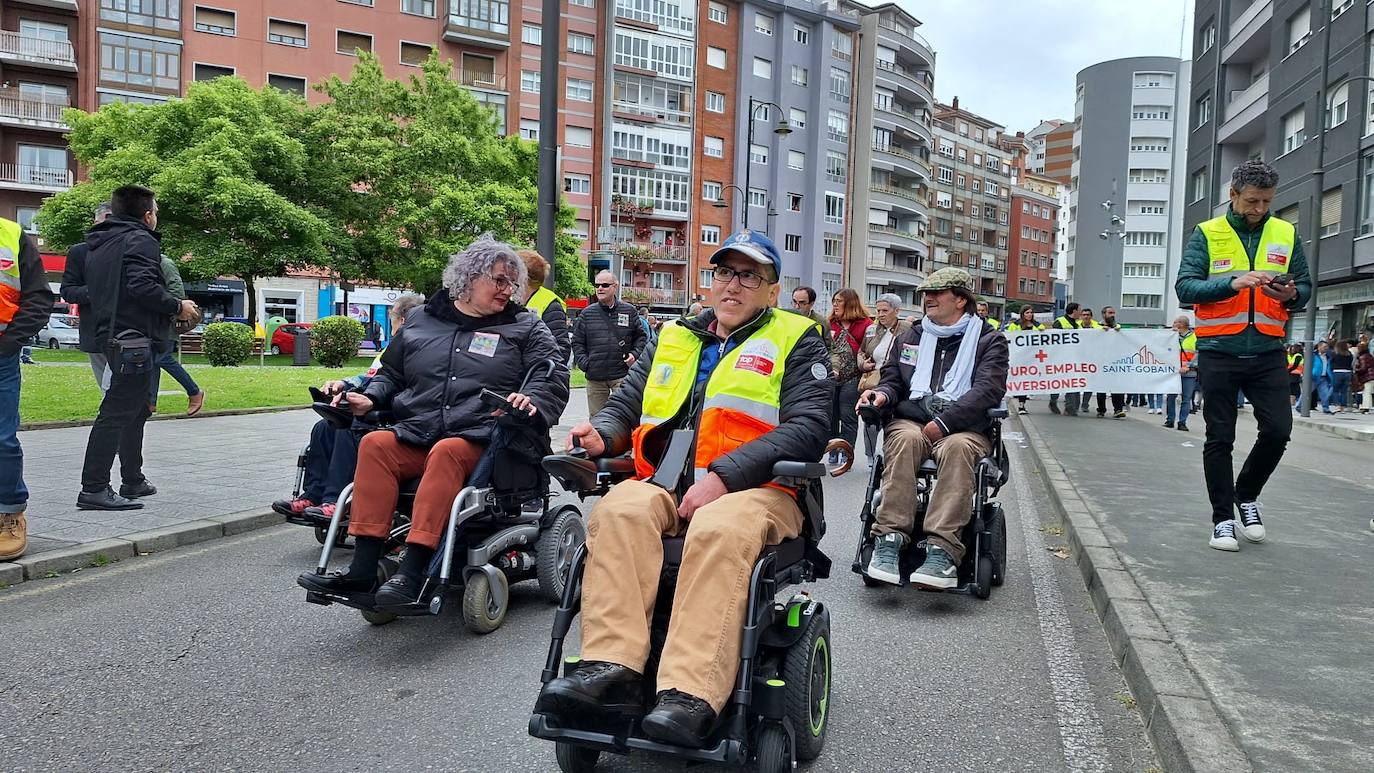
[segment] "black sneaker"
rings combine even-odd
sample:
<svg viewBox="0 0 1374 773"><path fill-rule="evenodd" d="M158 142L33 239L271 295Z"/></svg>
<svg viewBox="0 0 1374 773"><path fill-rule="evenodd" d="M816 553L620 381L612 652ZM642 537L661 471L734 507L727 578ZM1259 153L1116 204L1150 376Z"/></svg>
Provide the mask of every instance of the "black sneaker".
<svg viewBox="0 0 1374 773"><path fill-rule="evenodd" d="M1057 415L1061 414L1060 408L1056 402L1050 402L1048 406L1049 411L1053 414Z"/></svg>
<svg viewBox="0 0 1374 773"><path fill-rule="evenodd" d="M1256 501L1237 503L1240 514L1241 533L1248 541L1257 543L1265 541L1265 528L1261 519L1261 504Z"/></svg>
<svg viewBox="0 0 1374 773"><path fill-rule="evenodd" d="M1208 545L1215 549L1228 552L1238 552L1240 548L1235 536L1236 526L1236 520L1228 520L1214 524L1214 531Z"/></svg>
<svg viewBox="0 0 1374 773"><path fill-rule="evenodd" d="M1027 415L1029 410L1024 406L1019 406L1018 409L1018 415Z"/></svg>
<svg viewBox="0 0 1374 773"><path fill-rule="evenodd" d="M1190 430L1187 425L1183 423L1179 423L1176 428L1178 431L1182 431L1186 432Z"/></svg>
<svg viewBox="0 0 1374 773"><path fill-rule="evenodd" d="M657 705L641 720L641 728L646 735L661 742L691 748L701 748L716 719L716 712L703 700L689 694L671 689L659 693Z"/></svg>
<svg viewBox="0 0 1374 773"><path fill-rule="evenodd" d="M102 490L98 492L83 491L78 494L77 501L78 510L92 510L115 511L142 509L144 504L116 494L111 487L107 486Z"/></svg>
<svg viewBox="0 0 1374 773"><path fill-rule="evenodd" d="M1175 422L1172 420L1166 420L1163 425L1166 428L1171 428L1171 429L1175 427Z"/></svg>
<svg viewBox="0 0 1374 773"><path fill-rule="evenodd" d="M1119 410L1114 412L1114 418L1119 419L1126 418L1127 414L1126 410Z"/></svg>
<svg viewBox="0 0 1374 773"><path fill-rule="evenodd" d="M135 483L126 483L122 484L119 491L119 495L130 500L155 495L157 492L157 488L145 479Z"/></svg>
<svg viewBox="0 0 1374 773"><path fill-rule="evenodd" d="M552 680L544 686L535 705L534 712L565 718L574 718L583 713L604 714L608 713L638 715L643 709L642 676L631 669L615 663L600 661L585 661L572 673Z"/></svg>

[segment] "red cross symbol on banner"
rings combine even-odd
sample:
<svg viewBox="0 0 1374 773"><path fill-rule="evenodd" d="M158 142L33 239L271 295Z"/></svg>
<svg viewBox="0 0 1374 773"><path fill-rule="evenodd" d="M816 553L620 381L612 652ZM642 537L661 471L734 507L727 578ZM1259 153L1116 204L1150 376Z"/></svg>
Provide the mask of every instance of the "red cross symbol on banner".
<svg viewBox="0 0 1374 773"><path fill-rule="evenodd" d="M1042 363L1048 358L1047 353L1042 349L1040 349L1035 356L1036 359Z"/></svg>

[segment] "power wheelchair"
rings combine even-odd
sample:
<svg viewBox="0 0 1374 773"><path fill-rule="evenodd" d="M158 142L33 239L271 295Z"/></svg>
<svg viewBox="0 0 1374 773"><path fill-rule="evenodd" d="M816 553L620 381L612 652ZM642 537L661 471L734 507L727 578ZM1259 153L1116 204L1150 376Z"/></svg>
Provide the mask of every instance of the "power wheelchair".
<svg viewBox="0 0 1374 773"><path fill-rule="evenodd" d="M994 499L1009 479L1009 458L1002 440L1001 423L1010 413L1005 403L986 412L991 425L988 434L991 451L976 463L972 517L961 533L961 540L967 549L958 569L958 586L943 592L971 594L980 599L988 599L992 587L1003 585L1006 568L1006 524L1003 509ZM874 406L861 404L858 409L864 428L866 447L878 449L874 457L860 515L861 524L860 537L851 569L861 577L865 587L888 586L872 578L865 572L874 547L874 540L870 535L881 500L881 485L884 466L884 451L876 442L885 419L884 411ZM902 552L900 562L901 585L906 585L908 577L925 561L925 541L913 538L923 533L923 523L938 471L937 463L932 457L922 463L915 481L917 496L912 538Z"/></svg>
<svg viewBox="0 0 1374 773"><path fill-rule="evenodd" d="M640 732L637 716L617 719L571 719L536 713L529 720L530 735L556 742L556 761L564 773L584 773L594 770L601 753L651 752L698 763L750 764L763 773L791 771L796 761L813 760L820 754L827 735L831 681L830 616L825 606L800 590L781 602L774 597L786 586L828 578L831 562L817 547L825 531L821 479L828 474L825 464L782 460L773 467L776 482L796 488L804 522L800 536L764 548L754 566L749 585L740 659L734 690L702 748L689 748L658 742ZM590 460L583 455L554 455L544 460L544 467L568 489L583 497L604 495L615 484L634 475L634 462L630 457ZM581 586L587 551L583 544L575 551L562 599L555 615L550 646L540 679L545 684L580 667L580 657L563 657L564 641L581 608ZM647 712L656 693L654 679L664 643L685 536L663 538L664 562L650 628L651 651L645 669L644 708Z"/></svg>
<svg viewBox="0 0 1374 773"><path fill-rule="evenodd" d="M365 620L374 625L386 624L401 616L439 615L455 585L463 589L461 608L464 625L475 634L490 633L501 626L509 609L509 584L536 578L542 595L552 601L563 601L576 550L586 541L586 525L579 508L570 504L552 507L549 476L539 464L549 450L546 435L536 444L530 432L521 432L529 424L529 416L511 409L501 396L484 389L484 400L493 411L503 411L487 448L468 481L452 502L443 540L430 565L424 590L419 601L404 607L377 607L373 593L330 593L307 590L306 601L321 605L340 604L360 610ZM394 556L405 548L419 478L401 483L393 524L378 567L378 588L400 567ZM315 575L325 575L330 556L347 527L354 489L351 483L342 490L335 515L325 530Z"/></svg>

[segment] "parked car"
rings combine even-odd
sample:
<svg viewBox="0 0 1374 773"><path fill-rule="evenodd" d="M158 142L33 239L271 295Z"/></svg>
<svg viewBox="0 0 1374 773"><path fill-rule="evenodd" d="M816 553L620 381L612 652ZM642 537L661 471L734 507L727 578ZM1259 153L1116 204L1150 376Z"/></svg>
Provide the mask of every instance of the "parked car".
<svg viewBox="0 0 1374 773"><path fill-rule="evenodd" d="M295 335L299 332L308 332L312 325L311 323L289 323L280 326L275 330L272 336L269 350L271 354L294 354Z"/></svg>
<svg viewBox="0 0 1374 773"><path fill-rule="evenodd" d="M38 345L49 349L70 348L78 348L79 341L78 321L76 317L54 315L49 318L48 322L35 336Z"/></svg>

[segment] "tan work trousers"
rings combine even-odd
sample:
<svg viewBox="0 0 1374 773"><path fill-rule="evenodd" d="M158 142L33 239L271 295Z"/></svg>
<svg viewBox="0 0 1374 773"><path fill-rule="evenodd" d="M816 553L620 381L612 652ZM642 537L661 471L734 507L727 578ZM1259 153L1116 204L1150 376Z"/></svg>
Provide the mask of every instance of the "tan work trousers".
<svg viewBox="0 0 1374 773"><path fill-rule="evenodd" d="M588 379L586 383L586 394L588 405L589 417L594 416L604 408L614 390L619 387L624 379L618 379L607 381L599 381Z"/></svg>
<svg viewBox="0 0 1374 773"><path fill-rule="evenodd" d="M926 537L945 549L957 565L962 559L965 547L960 540L960 533L972 518L976 463L991 450L989 442L981 433L961 432L944 437L932 444L922 431L922 424L899 418L886 425L884 444L885 464L881 487L882 499L872 531L874 537L890 533L900 533L911 538L920 538L912 534L916 512L916 476L922 462L933 455L938 465L938 480L930 497L923 530Z"/></svg>
<svg viewBox="0 0 1374 773"><path fill-rule="evenodd" d="M582 598L582 659L609 661L643 673L650 650L650 627L663 561L661 537L687 533L667 637L657 674L657 690L675 689L706 701L718 714L731 694L737 674L750 575L762 547L799 535L803 516L790 493L763 487L728 494L696 511L690 523L680 518L671 494L642 480L619 483L593 508L588 529L588 552Z"/></svg>
<svg viewBox="0 0 1374 773"><path fill-rule="evenodd" d="M421 479L415 498L407 543L437 548L448 522L453 501L476 466L484 450L483 446L458 438L445 438L428 449L400 442L392 431L377 431L366 434L360 443L352 498L349 535L385 538L389 535L398 498L400 483L417 477Z"/></svg>

